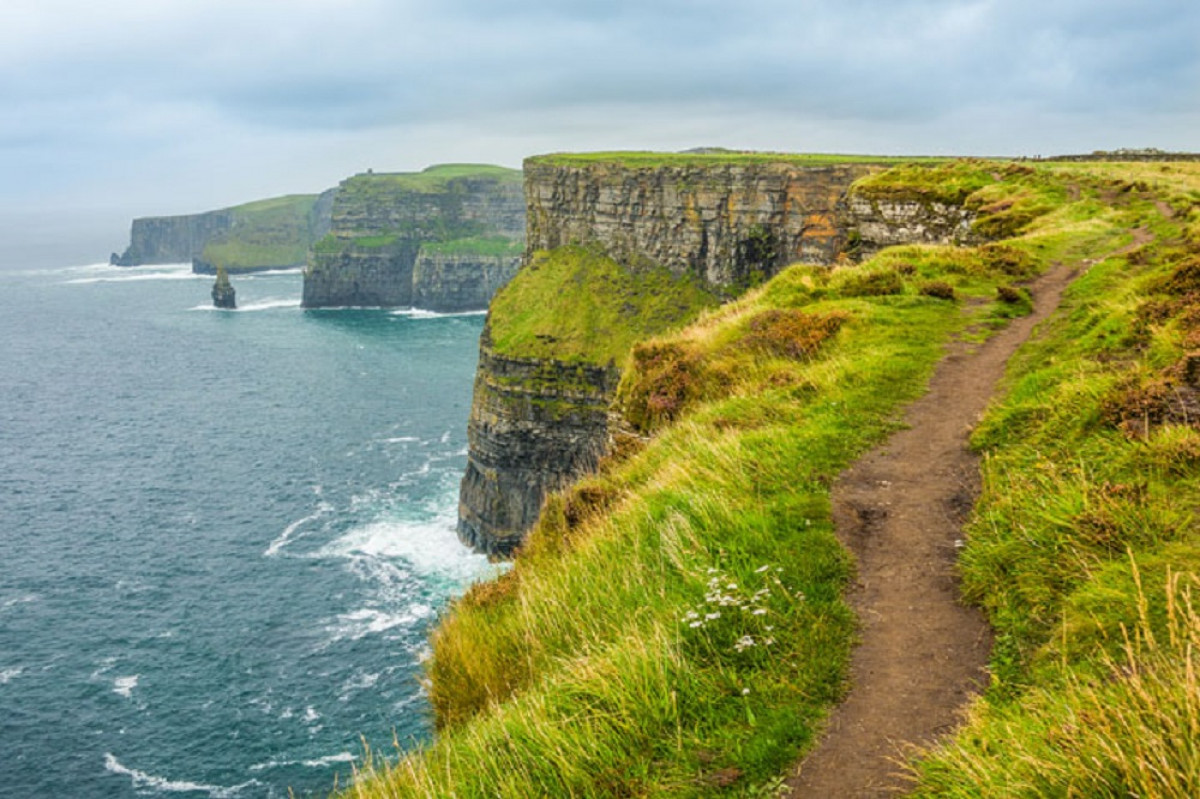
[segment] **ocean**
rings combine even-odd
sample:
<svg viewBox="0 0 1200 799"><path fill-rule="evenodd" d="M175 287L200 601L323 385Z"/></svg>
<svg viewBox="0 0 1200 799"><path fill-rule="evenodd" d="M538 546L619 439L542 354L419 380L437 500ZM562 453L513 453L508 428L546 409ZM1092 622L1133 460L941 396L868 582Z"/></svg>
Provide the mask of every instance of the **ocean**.
<svg viewBox="0 0 1200 799"><path fill-rule="evenodd" d="M210 309L211 277L193 276L186 265L125 268L94 266L0 270L0 760L0 783L5 797L237 797L326 796L336 782L344 786L364 743L386 754L429 739L431 727L421 681L428 632L449 597L495 568L459 544L454 532L458 483L465 465L467 416L483 316L359 310L304 311L299 306L302 276L294 272L235 277L239 310Z"/></svg>

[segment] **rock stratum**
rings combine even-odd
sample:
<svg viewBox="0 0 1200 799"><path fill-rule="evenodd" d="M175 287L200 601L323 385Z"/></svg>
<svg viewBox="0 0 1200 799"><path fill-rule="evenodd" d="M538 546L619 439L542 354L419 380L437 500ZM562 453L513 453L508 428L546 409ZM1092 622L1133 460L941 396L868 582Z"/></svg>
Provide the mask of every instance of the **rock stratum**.
<svg viewBox="0 0 1200 799"><path fill-rule="evenodd" d="M828 264L900 242L948 243L969 240L976 215L959 197L930 196L869 184L878 163L763 156L616 154L609 156L546 156L528 159L524 165L527 236L526 261L511 284L497 295L484 333L470 421L468 464L460 491L459 536L476 549L500 556L512 553L536 518L544 497L591 470L610 448L620 417L610 411L625 358L635 342L689 322L705 307L765 281L792 263ZM571 317L554 318L549 306L572 308Z"/></svg>
<svg viewBox="0 0 1200 799"><path fill-rule="evenodd" d="M341 182L333 199L329 233L313 245L306 269L302 304L308 308L339 307L416 307L436 311L482 310L498 288L515 273L523 246L524 216L520 171L485 165L439 165L417 173L363 173Z"/></svg>

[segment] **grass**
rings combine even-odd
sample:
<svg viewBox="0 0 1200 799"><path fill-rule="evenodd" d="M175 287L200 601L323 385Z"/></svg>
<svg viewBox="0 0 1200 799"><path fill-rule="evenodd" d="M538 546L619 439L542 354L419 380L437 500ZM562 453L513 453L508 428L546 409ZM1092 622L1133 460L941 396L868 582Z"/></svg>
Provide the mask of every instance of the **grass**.
<svg viewBox="0 0 1200 799"><path fill-rule="evenodd" d="M248 203L229 209L233 218L231 230L223 237L208 243L199 258L216 268L220 267L231 273L272 268L301 266L305 263L308 250L314 239L312 215L317 195L291 195Z"/></svg>
<svg viewBox="0 0 1200 799"><path fill-rule="evenodd" d="M964 591L985 608L997 632L991 687L960 735L918 765L919 796L1111 796L1178 797L1200 795L1200 699L1195 676L1200 624L1190 598L1200 570L1200 541L1195 524L1200 503L1200 436L1186 369L1197 344L1196 248L1187 235L1195 210L1180 214L1175 207L1181 194L1197 198L1200 168L1172 165L1171 174L1188 180L1154 185L1160 164L1101 164L1082 168L1088 180L1081 194L1103 195L1112 231L1092 231L1093 252L1128 243L1131 228L1151 229L1157 238L1123 255L1112 255L1092 264L1070 289L1059 314L1011 363L1006 392L975 431L974 444L985 453L985 486L962 556ZM1070 226L1069 214L1058 212L1058 224ZM1041 237L1053 241L1057 234L1047 225Z"/></svg>
<svg viewBox="0 0 1200 799"><path fill-rule="evenodd" d="M436 255L458 256L519 257L525 248L523 242L499 235L478 236L424 244L422 248L424 252Z"/></svg>
<svg viewBox="0 0 1200 799"><path fill-rule="evenodd" d="M798 154L763 152L670 153L633 151L610 151L585 153L559 153L536 156L526 160L526 166L573 166L582 167L600 164L633 168L741 166L753 164L786 164L794 166L828 166L842 164L860 164L889 166L917 160L936 164L947 159L939 157L920 158L855 154Z"/></svg>
<svg viewBox="0 0 1200 799"><path fill-rule="evenodd" d="M474 587L446 614L433 638L430 693L440 732L435 744L394 764L369 763L349 796L471 796L757 795L770 789L799 752L811 746L825 711L842 693L855 622L841 597L853 567L833 535L828 489L836 473L895 428L898 408L920 393L946 339L996 303L989 299L975 310L921 293L919 282L901 274L897 293L863 296L853 289L862 274L896 274L892 263L840 269L794 266L734 303L710 311L681 332L637 344L618 393L618 408L647 407L664 384L653 373L660 368L682 382L684 399L669 417L645 417L641 429L651 437L633 453L610 459L599 473L547 501L540 520L506 576ZM977 250L956 253L954 262L974 267L953 276L963 297L990 298L1009 278ZM573 247L563 263L605 272L604 258ZM539 275L548 287L562 288L566 276L544 261Z"/></svg>
<svg viewBox="0 0 1200 799"><path fill-rule="evenodd" d="M822 717L843 692L855 624L842 596L854 566L833 535L828 488L839 471L895 428L899 408L919 395L949 336L981 337L1030 306L1017 281L1062 260L1086 266L1058 313L1011 362L1004 397L991 408L972 439L985 454L985 490L968 531L962 566L964 587L997 627L992 686L959 736L915 766L922 796L1196 796L1200 705L1195 674L1200 628L1190 595L1200 563L1194 512L1200 503L1200 444L1187 381L1200 338L1200 300L1192 290L1195 208L1178 209L1200 172L1170 188L1175 217L1165 218L1141 172L1155 165L1023 167L993 180L992 165L953 165L952 184L985 167L987 181L967 192L951 185L944 194L1003 213L1023 202L1037 210L1012 227L1020 237L979 247L910 246L888 249L861 266L831 270L795 265L735 302L708 311L676 334L622 339L630 354L615 404L632 428L598 472L551 498L509 573L476 586L452 605L434 633L429 692L440 734L433 743L398 760L368 757L347 797L774 796L784 770L814 742ZM537 357L617 358L590 330L619 335L620 304L595 312L588 304L612 276L611 261L574 247L543 256L492 315L500 347ZM1101 256L1130 243L1134 227L1154 231L1156 240L1121 256ZM909 172L913 193L928 185L930 172Z"/></svg>
<svg viewBox="0 0 1200 799"><path fill-rule="evenodd" d="M660 266L630 271L599 252L580 246L571 246L536 254L496 296L490 307L488 325L494 349L501 355L532 358L551 358L566 362L581 361L600 365L623 362L635 341L691 321L701 309L716 305L716 298L690 277L678 278Z"/></svg>

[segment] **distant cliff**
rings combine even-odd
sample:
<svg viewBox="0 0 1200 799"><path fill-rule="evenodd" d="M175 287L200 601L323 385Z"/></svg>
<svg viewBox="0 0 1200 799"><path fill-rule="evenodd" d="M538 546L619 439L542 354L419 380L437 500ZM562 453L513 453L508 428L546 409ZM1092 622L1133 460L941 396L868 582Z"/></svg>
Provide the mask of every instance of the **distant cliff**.
<svg viewBox="0 0 1200 799"><path fill-rule="evenodd" d="M318 195L290 195L199 214L135 219L132 225L130 246L120 255L114 253L110 260L114 265L131 266L160 263L192 263L195 272L215 275L219 266L231 273L304 266L310 245L328 232L334 189Z"/></svg>
<svg viewBox="0 0 1200 799"><path fill-rule="evenodd" d="M484 309L495 290L515 273L524 233L524 212L520 171L485 165L441 165L416 173L364 173L341 182L333 202L330 231L313 245L304 278L303 305L310 308L349 306L420 307L432 310Z"/></svg>

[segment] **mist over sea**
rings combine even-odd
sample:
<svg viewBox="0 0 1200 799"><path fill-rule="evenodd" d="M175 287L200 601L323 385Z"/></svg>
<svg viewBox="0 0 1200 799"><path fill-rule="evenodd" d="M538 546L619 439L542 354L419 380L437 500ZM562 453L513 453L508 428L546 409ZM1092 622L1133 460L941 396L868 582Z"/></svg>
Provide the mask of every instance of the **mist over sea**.
<svg viewBox="0 0 1200 799"><path fill-rule="evenodd" d="M393 733L402 744L427 739L430 724L419 680L427 632L447 598L493 567L461 547L454 533L458 482L465 464L465 429L482 315L449 316L376 310L302 311L298 272L235 277L239 311L209 309L210 278L192 276L188 267L22 266L9 256L0 269L0 724L0 786L5 797L239 797L325 796L336 778L344 785L364 736L374 749L391 753Z"/></svg>

